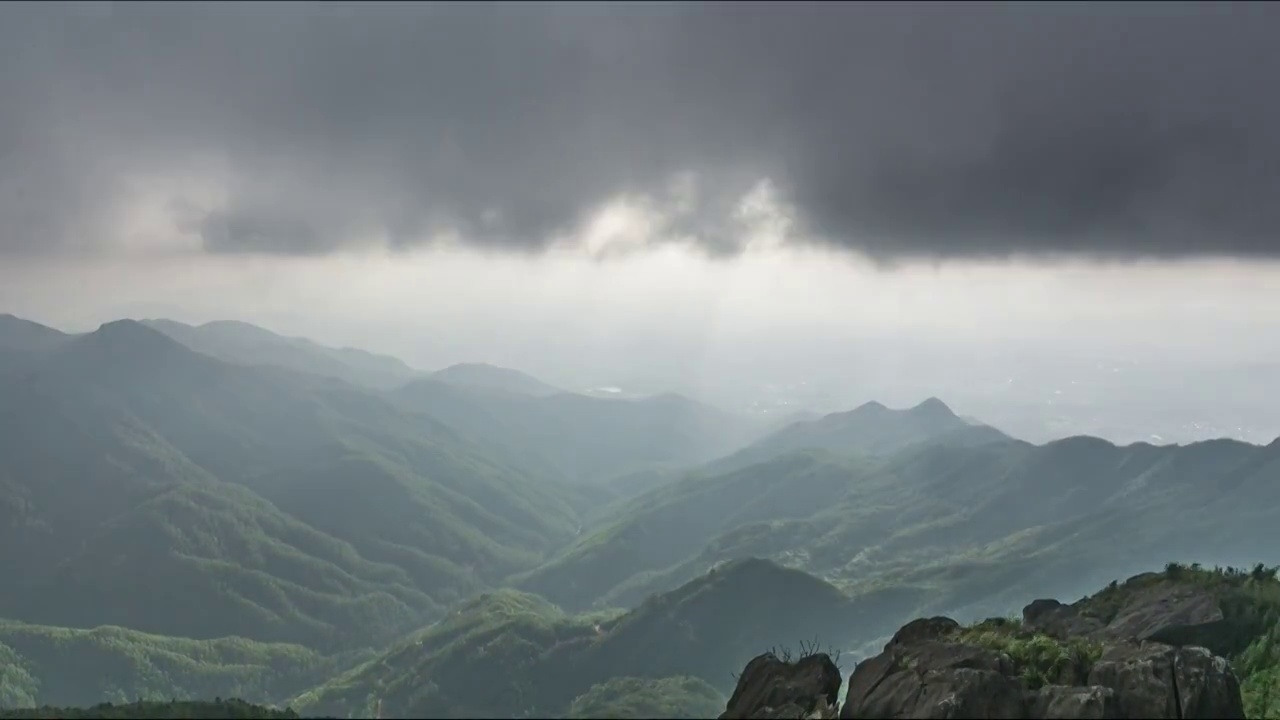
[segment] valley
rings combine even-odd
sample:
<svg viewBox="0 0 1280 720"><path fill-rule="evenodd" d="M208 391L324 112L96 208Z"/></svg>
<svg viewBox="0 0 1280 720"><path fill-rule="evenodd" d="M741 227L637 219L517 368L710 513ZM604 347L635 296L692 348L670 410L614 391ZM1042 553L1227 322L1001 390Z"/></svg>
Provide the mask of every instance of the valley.
<svg viewBox="0 0 1280 720"><path fill-rule="evenodd" d="M1033 444L954 411L938 397L895 410L877 401L818 417L777 421L723 410L677 394L611 399L569 392L517 371L476 363L425 373L386 356L329 348L243 324L119 320L77 335L6 316L0 319L0 577L0 708L238 700L309 716L354 717L699 717L723 711L740 668L769 647L819 647L842 658L846 672L913 618L946 615L965 623L1015 613L1034 597L1074 598L1168 563L1242 567L1280 562L1268 553L1280 515L1280 440L1263 445L1232 440L1120 445L1087 436Z"/></svg>

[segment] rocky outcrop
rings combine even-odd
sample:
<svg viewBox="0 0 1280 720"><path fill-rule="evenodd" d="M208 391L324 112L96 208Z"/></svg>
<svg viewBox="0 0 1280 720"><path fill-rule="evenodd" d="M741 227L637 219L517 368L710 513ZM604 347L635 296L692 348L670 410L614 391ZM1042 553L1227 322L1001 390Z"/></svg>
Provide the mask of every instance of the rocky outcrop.
<svg viewBox="0 0 1280 720"><path fill-rule="evenodd" d="M1212 627L1223 621L1224 616L1216 596L1202 588L1172 586L1161 583L1135 592L1121 607L1117 614L1103 631L1109 637L1120 638L1157 639L1172 638L1181 632L1191 631L1199 627Z"/></svg>
<svg viewBox="0 0 1280 720"><path fill-rule="evenodd" d="M956 642L952 639L961 626L949 618L936 617L912 621L897 632L880 654L858 664L850 679L845 702L840 714L841 718L934 718L1025 717L1024 687L1016 676L1013 662L999 654L978 646Z"/></svg>
<svg viewBox="0 0 1280 720"><path fill-rule="evenodd" d="M859 664L853 673L840 718L1244 718L1239 686L1226 661L1202 648L1179 648L1150 641L1125 641L1106 645L1097 659L1071 657L1072 649L1029 634L1008 636L1011 649L1020 646L1027 657L969 642L964 632L886 645L884 652Z"/></svg>
<svg viewBox="0 0 1280 720"><path fill-rule="evenodd" d="M1218 597L1203 588L1169 581L1165 576L1140 576L1069 606L1053 600L1037 600L1024 607L1022 621L998 619L965 627L946 617L920 618L902 627L877 655L860 662L851 675L839 718L1244 718L1239 681L1224 658L1202 645L1223 636L1224 616ZM825 655L790 664L764 654L746 667L723 718L830 717L835 708L830 694L839 686L839 675Z"/></svg>
<svg viewBox="0 0 1280 720"><path fill-rule="evenodd" d="M750 660L743 672L721 718L726 720L757 719L820 720L837 717L838 697L842 681L840 671L828 655L821 653L806 656L795 662L782 661L770 652Z"/></svg>
<svg viewBox="0 0 1280 720"><path fill-rule="evenodd" d="M1224 632L1226 622L1219 597L1203 587L1179 583L1159 574L1150 573L1133 577L1120 588L1111 588L1071 605L1065 605L1054 600L1035 600L1023 610L1024 627L1058 638L1085 637L1105 642L1130 639L1151 640L1177 646L1205 646L1219 653L1231 652L1232 648L1220 641L1232 638L1231 632Z"/></svg>
<svg viewBox="0 0 1280 720"><path fill-rule="evenodd" d="M1102 619L1083 612L1074 606L1065 605L1058 601L1041 599L1033 601L1023 609L1023 627L1063 640L1077 636L1090 636L1106 627Z"/></svg>
<svg viewBox="0 0 1280 720"><path fill-rule="evenodd" d="M1214 596L1200 589L1137 582L1124 593L1103 593L1070 606L1051 600L1037 600L1024 607L1022 622L993 620L966 629L947 618L920 619L907 624L889 642L882 653L859 664L852 675L840 718L1244 718L1239 685L1226 660L1204 648L1159 641L1167 638L1196 636L1196 628L1213 629L1224 619Z"/></svg>

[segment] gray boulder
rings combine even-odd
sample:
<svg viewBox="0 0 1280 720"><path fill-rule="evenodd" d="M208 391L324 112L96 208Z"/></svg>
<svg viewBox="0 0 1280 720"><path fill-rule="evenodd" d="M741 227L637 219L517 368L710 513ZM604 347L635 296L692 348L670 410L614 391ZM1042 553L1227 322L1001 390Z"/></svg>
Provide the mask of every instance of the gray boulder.
<svg viewBox="0 0 1280 720"><path fill-rule="evenodd" d="M794 662L783 661L771 653L766 653L751 660L741 674L734 692L720 717L725 720L754 719L824 720L837 717L838 699L842 678L839 670L829 656L823 653L806 656Z"/></svg>

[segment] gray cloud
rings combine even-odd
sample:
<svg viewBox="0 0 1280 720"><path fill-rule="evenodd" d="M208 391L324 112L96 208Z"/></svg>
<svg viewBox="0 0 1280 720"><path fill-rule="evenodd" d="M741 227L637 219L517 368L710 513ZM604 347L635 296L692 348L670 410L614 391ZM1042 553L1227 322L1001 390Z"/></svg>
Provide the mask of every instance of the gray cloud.
<svg viewBox="0 0 1280 720"><path fill-rule="evenodd" d="M587 5L162 4L0 5L0 252L68 252L100 243L136 178L190 176L216 178L217 198L193 197L173 183L174 228L195 230L207 252L321 253L373 236L406 246L452 228L477 245L536 252L614 195L636 193L658 198L682 172L697 177L698 203L678 214L676 227L723 251L734 201L767 176L795 210L798 227L805 235L887 259L1049 253L1133 256L1280 256L1280 102L1271 88L1280 66L1280 10L1274 4L899 4Z"/></svg>

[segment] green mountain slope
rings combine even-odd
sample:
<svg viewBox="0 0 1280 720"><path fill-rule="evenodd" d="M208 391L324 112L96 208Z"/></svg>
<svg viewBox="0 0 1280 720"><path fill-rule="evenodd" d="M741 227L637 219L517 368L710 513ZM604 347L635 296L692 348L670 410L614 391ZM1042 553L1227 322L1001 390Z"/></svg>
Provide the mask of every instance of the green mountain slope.
<svg viewBox="0 0 1280 720"><path fill-rule="evenodd" d="M650 718L661 719L716 717L723 711L727 698L706 682L692 677L685 676L659 679L620 677L595 685L572 702L567 713L567 718L612 718L623 720Z"/></svg>
<svg viewBox="0 0 1280 720"><path fill-rule="evenodd" d="M191 637L243 634L256 639L313 643L325 647L376 644L510 573L530 567L571 538L578 525L576 492L513 469L444 425L341 382L277 369L235 366L192 351L138 323L122 321L70 340L0 386L0 569L18 581L0 588L0 610L51 625L115 625ZM190 604L165 610L130 588L135 581Z"/></svg>
<svg viewBox="0 0 1280 720"><path fill-rule="evenodd" d="M260 720L294 720L299 716L291 710L278 710L233 699L227 700L217 699L213 701L142 701L125 704L114 704L106 703L84 708L47 707L11 710L0 710L0 718L7 720L31 719L90 720L156 718L174 719L225 720L251 719Z"/></svg>
<svg viewBox="0 0 1280 720"><path fill-rule="evenodd" d="M198 640L152 635L116 627L75 630L2 622L0 630L0 707L88 706L103 702L124 703L136 700L211 699L217 696L249 697L279 701L338 672L341 663L298 645L258 643L236 638Z"/></svg>
<svg viewBox="0 0 1280 720"><path fill-rule="evenodd" d="M81 548L60 562L45 579L25 589L13 610L17 616L39 622L85 628L107 623L170 635L213 639L235 635L273 641L302 642L330 651L385 642L436 611L449 595L421 586L404 569L362 558L351 546L287 516L245 488L215 485L207 488L179 487L162 493L100 526ZM473 591L478 585L457 577L454 593Z"/></svg>
<svg viewBox="0 0 1280 720"><path fill-rule="evenodd" d="M1009 439L973 444L919 443L886 457L846 457L819 450L798 451L721 475L697 474L614 507L600 523L547 564L518 578L519 586L574 608L630 604L649 594L670 589L726 559L758 555L813 572L853 591L889 586L918 595L918 612L1004 611L1033 588L1053 594L1070 593L1149 566L1172 554L1203 562L1230 564L1258 554L1280 513L1280 445L1261 447L1226 441L1162 447L1139 445L1120 447L1093 438L1072 438L1039 447Z"/></svg>
<svg viewBox="0 0 1280 720"><path fill-rule="evenodd" d="M805 520L826 507L832 497L848 488L850 478L870 471L855 460L842 458L820 451L794 453L726 474L708 477L697 475L637 497L612 510L608 518L597 524L598 530L578 540L549 563L515 579L519 587L540 594L565 607L582 610L637 574L661 570L682 561L717 537L754 524ZM629 606L651 592L667 590L706 571L710 562L670 586L649 588L643 593L611 598L610 605Z"/></svg>
<svg viewBox="0 0 1280 720"><path fill-rule="evenodd" d="M1017 611L1029 597L1071 596L1175 557L1211 566L1266 560L1280 516L1280 440L1264 447L1224 440L1162 447L1077 437L1035 446L957 417L938 400L900 411L873 405L785 427L728 456L763 430L760 425L674 395L627 401L429 378L381 392L316 368L299 373L285 362L226 362L137 322L120 321L79 336L0 316L0 578L0 615L30 623L0 622L0 706L240 696L254 702L294 703L309 713L466 716L519 714L697 714L729 689L729 673L767 646L817 638L858 655L912 616L940 614L971 618ZM1259 621L1228 652L1256 666L1247 685L1253 707L1269 707L1277 644Z"/></svg>
<svg viewBox="0 0 1280 720"><path fill-rule="evenodd" d="M372 660L292 701L300 712L368 717L380 703L385 716L506 716L523 713L562 717L575 704L579 711L600 702L600 686L624 678L643 678L634 698L612 698L620 704L645 701L642 695L657 681L684 688L705 700L704 684L721 693L734 682L728 671L768 646L786 643L792 645L839 628L858 608L834 588L811 576L758 559L729 564L668 594L653 597L636 610L620 615L567 615L538 597L507 590L482 597ZM697 682L666 680L679 677L696 678Z"/></svg>
<svg viewBox="0 0 1280 720"><path fill-rule="evenodd" d="M398 359L351 348L333 348L322 346L304 338L284 337L252 324L235 321L216 321L194 326L166 319L150 319L141 321L145 325L166 335L193 350L234 364L255 366L268 365L317 375L342 379L355 385L373 388L390 388L406 382L422 374Z"/></svg>
<svg viewBox="0 0 1280 720"><path fill-rule="evenodd" d="M898 624L889 622L891 600L847 597L815 578L758 559L727 564L671 593L653 597L631 613L570 617L536 596L505 590L479 597L393 647L290 701L304 716L325 713L348 717L710 717L724 709L724 689L737 681L734 675L716 671L718 665L738 658L736 668L771 645L785 659L791 652L776 640L800 632L842 640L832 643L801 642L791 646L802 654L839 649L840 643L889 634ZM1164 572L1147 572L1115 582L1071 605L1022 597L1023 616L994 618L948 631L933 642L999 651L1006 656L1009 672L1029 683L1059 682L1064 664L1096 661L1104 643L1136 636L1179 646L1195 644L1230 659L1249 718L1272 718L1280 629L1280 590L1275 567L1256 565L1250 570L1167 563ZM268 710L216 699L213 703L155 703L76 710L0 711L2 717L268 716ZM263 647L186 647L216 673L226 658L244 657L253 664L270 655ZM285 666L299 667L299 653L282 647ZM120 631L105 629L81 635L107 637ZM168 661L158 649L147 667ZM36 629L39 638L56 630ZM87 651L100 653L101 640ZM1064 631L1074 639L1063 644Z"/></svg>

